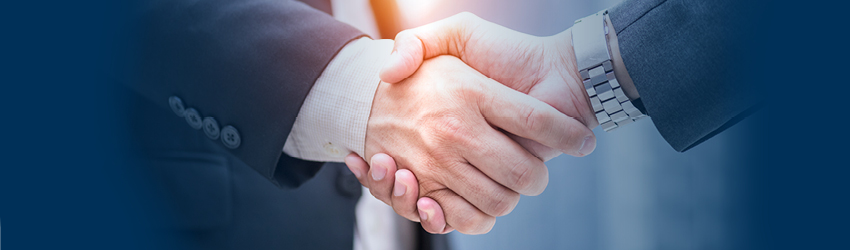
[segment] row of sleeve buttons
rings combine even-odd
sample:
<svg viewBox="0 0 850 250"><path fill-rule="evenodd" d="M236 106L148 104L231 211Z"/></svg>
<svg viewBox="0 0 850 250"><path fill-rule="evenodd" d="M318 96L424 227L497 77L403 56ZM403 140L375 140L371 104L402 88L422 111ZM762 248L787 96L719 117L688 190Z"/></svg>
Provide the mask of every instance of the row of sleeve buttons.
<svg viewBox="0 0 850 250"><path fill-rule="evenodd" d="M238 148L241 144L241 137L237 129L230 125L220 128L218 123L214 117L206 117L202 118L201 114L195 109L191 107L187 108L179 97L171 96L169 99L169 105L174 113L179 117L183 117L191 128L196 129L202 129L207 137L213 140L221 139L221 141L227 148L234 149Z"/></svg>

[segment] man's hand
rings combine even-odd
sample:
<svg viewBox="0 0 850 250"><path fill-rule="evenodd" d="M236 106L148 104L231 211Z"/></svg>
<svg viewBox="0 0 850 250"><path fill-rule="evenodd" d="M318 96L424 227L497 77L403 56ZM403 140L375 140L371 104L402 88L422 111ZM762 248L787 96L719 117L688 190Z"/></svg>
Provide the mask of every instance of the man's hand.
<svg viewBox="0 0 850 250"><path fill-rule="evenodd" d="M536 195L543 191L548 182L548 171L542 161L504 134L501 130L538 142L542 145L564 152L581 152L587 141L596 141L593 133L582 123L563 114L551 106L485 77L454 57L444 56L425 61L416 73L404 80L394 84L381 83L375 96L366 134L366 158L376 163L376 153L386 153L394 158L397 165L373 164L368 174L362 169L351 168L364 186L391 189L397 174L395 169L409 169L418 181L418 196L433 198L445 212L445 221L452 227L463 233L475 234L489 232L497 217L509 213L519 200L519 194ZM416 222L420 216L409 200L406 206L392 206L401 215ZM387 204L395 204L395 199L372 192ZM412 192L417 188L410 186L404 190ZM432 232L443 232L444 228Z"/></svg>
<svg viewBox="0 0 850 250"><path fill-rule="evenodd" d="M520 92L525 93L551 105L560 111L582 122L589 128L597 127L598 123L590 105L576 68L570 30L548 37L537 37L515 31L484 20L470 13L463 13L420 27L403 31L396 36L394 51L380 75L382 81L394 83L406 78L418 69L423 60L441 55L454 55L486 76ZM559 150L553 149L527 139L514 136L513 138L530 151L545 161L555 157L560 154ZM595 147L595 141L588 141L588 146L581 151L563 152L575 156L583 156L592 152Z"/></svg>
<svg viewBox="0 0 850 250"><path fill-rule="evenodd" d="M596 127L598 123L590 107L575 65L570 29L552 37L537 37L517 32L483 20L470 13L463 13L440 21L417 28L401 32L396 38L394 51L381 73L382 80L392 83L399 82L417 71L424 60L441 55L453 55L490 78L494 79L511 88L546 102L565 114L575 117L589 128ZM425 210L434 215L422 222L423 228L432 233L448 233L452 227L445 227L443 212L437 203L426 197L414 202L416 194L395 192L391 199L390 193L401 187L414 190L418 185L414 176L397 178L395 186L388 183L381 185L370 183L364 185L370 188L373 195L393 206L397 212L410 219L410 213L400 213L413 209L418 205L420 213ZM553 158L562 152L531 140L517 136L509 135L532 153L544 160ZM360 157L351 154L346 160L347 166L367 171L369 167ZM576 156L588 155L595 147L595 140L591 140L581 150L567 153ZM384 165L394 165L393 159L388 156L380 158ZM451 215L451 211L447 211L446 215Z"/></svg>

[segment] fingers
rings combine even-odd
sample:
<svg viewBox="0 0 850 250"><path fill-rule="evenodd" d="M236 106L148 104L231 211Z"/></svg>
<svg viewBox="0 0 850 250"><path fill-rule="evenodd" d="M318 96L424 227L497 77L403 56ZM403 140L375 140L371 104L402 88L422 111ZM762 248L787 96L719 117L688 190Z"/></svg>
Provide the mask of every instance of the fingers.
<svg viewBox="0 0 850 250"><path fill-rule="evenodd" d="M449 232L453 228L464 234L483 234L489 232L495 223L496 218L486 214L479 210L459 195L448 189L440 189L432 192L426 195L436 201L442 209L447 226L443 230L443 232ZM420 207L420 216L425 217L423 226L426 230L439 228L430 223L439 224L437 220L441 217L436 206L429 206L426 201L425 206ZM432 231L437 233L437 230Z"/></svg>
<svg viewBox="0 0 850 250"><path fill-rule="evenodd" d="M592 131L580 122L563 114L553 107L538 100L497 83L485 84L491 88L494 94L487 97L487 100L480 103L481 112L489 123L516 135L536 141L546 146L557 149L566 154L577 156L584 156L589 154L595 149L596 139Z"/></svg>
<svg viewBox="0 0 850 250"><path fill-rule="evenodd" d="M391 207L401 216L409 220L419 222L420 220L416 206L416 202L419 197L419 187L418 182L413 173L405 169L399 170L393 173L391 170L397 167L392 157L382 153L372 157L373 168L382 168L388 165L386 175L394 175L394 179L393 186L387 186L387 176L376 182L371 174L380 174L375 171L370 172L370 168L363 159L353 152L345 157L345 163L363 185L370 189L371 194ZM370 173L366 177L362 173Z"/></svg>
<svg viewBox="0 0 850 250"><path fill-rule="evenodd" d="M373 196L387 204L392 206L391 194L395 180L395 175L397 168L395 161L388 155L383 153L379 153L372 156L370 165L369 174L366 178L371 183L367 186Z"/></svg>
<svg viewBox="0 0 850 250"><path fill-rule="evenodd" d="M400 215L410 220L419 222L427 232L437 234L447 234L455 229L447 224L445 214L439 203L428 197L418 198L419 189L417 180L410 170L403 169L395 172L395 181L392 191L392 203L386 203L392 205L394 210ZM440 197L459 215L454 217L458 224L462 224L465 232L470 232L486 233L491 227L495 218L483 213L453 192L447 190L441 192L456 197ZM365 161L354 152L345 157L345 163L363 185L369 187L372 182L370 176L364 176L363 173L369 173L369 167ZM377 158L373 157L373 163L378 162L380 166L395 166L394 160L387 155L383 154ZM487 225L472 225L479 221L487 222ZM465 220L459 219L469 217ZM463 202L457 205L456 202ZM403 192L397 190L404 190Z"/></svg>
<svg viewBox="0 0 850 250"><path fill-rule="evenodd" d="M416 28L400 32L396 37L393 52L379 74L383 82L396 83L412 75L420 66L423 60L440 55L452 55L459 58L466 45L470 32L474 30L473 26L479 23L486 22L473 14L464 12L442 20Z"/></svg>
<svg viewBox="0 0 850 250"><path fill-rule="evenodd" d="M369 167L367 163L360 156L355 153L351 153L344 158L345 164L360 182L362 185L368 187L367 182L363 179L363 175L369 171Z"/></svg>
<svg viewBox="0 0 850 250"><path fill-rule="evenodd" d="M417 179L412 172L406 169L400 169L395 174L395 182L392 191L391 205L396 213L412 221L420 221L420 216L417 211L417 200L419 197L419 187Z"/></svg>
<svg viewBox="0 0 850 250"><path fill-rule="evenodd" d="M419 221L420 216L417 212L416 202L419 197L419 188L417 178L407 169L396 171L396 164L391 157L382 153L373 156L371 169L364 171L368 167L362 159L355 154L347 156L345 160L346 164L353 172L357 171L370 173L357 178L368 188L373 196L391 206L400 215L412 221ZM467 165L463 167L454 169L465 169L466 173L459 172L454 175L455 181L448 182L446 186L450 189L458 191L452 195L461 195L465 198L460 198L478 211L490 216L502 216L510 213L519 201L519 194L495 182L477 169L471 166ZM388 174L381 177L382 173L392 173L392 177ZM436 227L431 227L437 233Z"/></svg>
<svg viewBox="0 0 850 250"><path fill-rule="evenodd" d="M423 229L432 234L444 234L452 231L451 227L447 227L443 211L440 205L434 200L428 197L422 197L416 203L416 207L419 212L420 224L422 225Z"/></svg>
<svg viewBox="0 0 850 250"><path fill-rule="evenodd" d="M371 158L372 163L371 167L359 156L355 153L351 153L344 158L345 164L360 182L364 186L368 188L373 196L388 205L392 206L391 192L393 191L394 182L396 171L396 165L394 160L389 156L383 153L376 154ZM408 214L407 219L416 218L416 216ZM408 182L406 185L411 186ZM413 200L409 203L413 204Z"/></svg>
<svg viewBox="0 0 850 250"><path fill-rule="evenodd" d="M496 217L506 215L511 212L519 201L520 194L498 183L483 173L477 168L463 162L460 166L449 166L443 184L487 215ZM485 168L488 166L477 166L480 168Z"/></svg>
<svg viewBox="0 0 850 250"><path fill-rule="evenodd" d="M525 138L517 136L513 134L508 134L508 137L515 141L529 152L539 158L544 162L546 162L562 154L562 152L558 150L550 148L535 141Z"/></svg>
<svg viewBox="0 0 850 250"><path fill-rule="evenodd" d="M463 156L474 166L493 180L518 193L532 196L539 195L546 187L548 183L548 169L541 159L537 158L526 150L516 142L512 140L505 134L494 129L488 129L480 135L482 144L476 145L468 151L462 152ZM507 214L510 210L506 211L500 211L500 214L489 214L499 216ZM485 212L490 211L480 207ZM517 195L516 200L520 198Z"/></svg>

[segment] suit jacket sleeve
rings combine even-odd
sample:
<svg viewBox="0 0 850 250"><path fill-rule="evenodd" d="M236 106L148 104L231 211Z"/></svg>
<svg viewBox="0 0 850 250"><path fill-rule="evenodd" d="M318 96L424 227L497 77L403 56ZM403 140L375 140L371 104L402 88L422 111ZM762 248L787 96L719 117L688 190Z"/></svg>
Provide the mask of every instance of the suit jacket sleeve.
<svg viewBox="0 0 850 250"><path fill-rule="evenodd" d="M711 0L702 1L684 0L627 0L609 10L609 15L616 30L623 61L638 90L645 110L652 119L660 133L676 151L684 151L702 142L739 121L754 109L755 103L747 90L750 86L734 75L744 70L732 68L737 56L741 55L741 36L747 26L742 14L744 6L734 3L747 1Z"/></svg>
<svg viewBox="0 0 850 250"><path fill-rule="evenodd" d="M337 21L327 14L295 1L267 0L211 0L205 1L175 0L171 1L150 1L142 9L138 24L140 32L136 51L139 55L130 82L132 88L163 107L163 112L169 112L168 97L179 96L187 107L195 108L204 116L214 117L221 126L230 125L236 127L242 138L240 146L230 152L280 187L295 187L313 176L321 168L321 163L298 160L281 153L285 142L300 109L313 84L337 52L349 42L363 35L360 31Z"/></svg>

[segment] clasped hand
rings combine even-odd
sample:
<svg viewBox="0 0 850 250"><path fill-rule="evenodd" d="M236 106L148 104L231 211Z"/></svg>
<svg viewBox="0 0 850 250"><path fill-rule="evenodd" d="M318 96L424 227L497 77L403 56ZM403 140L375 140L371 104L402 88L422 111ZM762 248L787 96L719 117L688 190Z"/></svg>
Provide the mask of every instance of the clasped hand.
<svg viewBox="0 0 850 250"><path fill-rule="evenodd" d="M353 154L346 157L346 163L362 184L370 189L372 195L393 207L398 214L410 220L421 222L425 230L432 233L446 233L455 229L466 234L486 233L494 226L495 218L510 213L519 201L520 195L539 195L548 184L548 171L543 162L562 153L581 157L592 152L596 144L595 137L590 129L598 125L578 77L570 43L569 30L550 37L537 37L524 34L490 23L466 12L425 26L401 32L396 38L394 51L381 73L382 83L378 86L367 127L365 157Z"/></svg>

